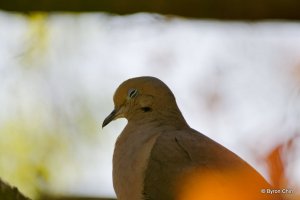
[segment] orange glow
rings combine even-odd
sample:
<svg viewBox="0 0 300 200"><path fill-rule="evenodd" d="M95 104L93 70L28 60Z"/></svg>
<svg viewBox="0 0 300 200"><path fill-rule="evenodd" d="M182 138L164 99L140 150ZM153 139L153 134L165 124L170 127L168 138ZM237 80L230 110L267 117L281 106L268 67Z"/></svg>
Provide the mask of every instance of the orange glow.
<svg viewBox="0 0 300 200"><path fill-rule="evenodd" d="M263 189L271 189L269 185L252 171L241 170L229 171L214 171L212 170L208 171L198 170L193 171L195 172L190 173L183 178L180 184L179 193L177 200L198 200L202 199L209 200L215 200L219 199L226 200L249 200L272 199L278 199L278 196L270 194L265 194L260 191Z"/></svg>

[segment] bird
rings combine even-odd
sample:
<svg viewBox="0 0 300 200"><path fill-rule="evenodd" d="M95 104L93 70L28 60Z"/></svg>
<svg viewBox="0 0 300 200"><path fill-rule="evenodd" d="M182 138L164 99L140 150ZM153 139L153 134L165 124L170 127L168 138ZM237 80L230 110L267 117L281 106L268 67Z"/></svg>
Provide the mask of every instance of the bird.
<svg viewBox="0 0 300 200"><path fill-rule="evenodd" d="M277 194L270 194L275 190L269 182L250 165L236 154L207 136L191 128L184 118L178 106L174 95L169 87L158 78L149 76L142 76L128 79L119 85L113 96L114 109L103 121L102 128L118 118L126 118L128 122L116 141L113 156L113 186L118 200L230 200L266 200L281 200Z"/></svg>

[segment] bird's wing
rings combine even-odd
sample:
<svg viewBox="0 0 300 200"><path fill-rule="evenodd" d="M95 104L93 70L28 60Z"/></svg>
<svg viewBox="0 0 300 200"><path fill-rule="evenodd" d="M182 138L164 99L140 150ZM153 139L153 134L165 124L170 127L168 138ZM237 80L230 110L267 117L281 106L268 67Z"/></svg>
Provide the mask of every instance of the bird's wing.
<svg viewBox="0 0 300 200"><path fill-rule="evenodd" d="M270 188L270 186L260 174L238 156L221 145L207 137L191 129L162 133L157 139L155 144L151 152L145 173L144 190L145 199L154 200L173 200L177 199L181 200L186 199L193 200L210 199L209 195L214 194L218 196L226 194L229 195L228 199L249 199L253 200L258 199L272 199L261 193L261 189L266 188ZM210 198L213 200L216 196ZM254 193L254 197L250 195ZM178 197L183 195L183 198Z"/></svg>

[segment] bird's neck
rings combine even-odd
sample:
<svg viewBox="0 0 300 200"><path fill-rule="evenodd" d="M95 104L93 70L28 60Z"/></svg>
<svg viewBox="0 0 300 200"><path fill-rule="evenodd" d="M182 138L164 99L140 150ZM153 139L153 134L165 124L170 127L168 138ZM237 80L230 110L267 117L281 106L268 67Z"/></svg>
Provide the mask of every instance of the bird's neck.
<svg viewBox="0 0 300 200"><path fill-rule="evenodd" d="M128 125L134 125L140 127L147 126L156 127L160 127L162 126L170 129L174 129L178 130L179 129L183 129L189 127L182 114L178 108L175 109L171 109L165 108L160 110L158 109L147 112L142 112L136 113L136 115L131 116L128 120Z"/></svg>

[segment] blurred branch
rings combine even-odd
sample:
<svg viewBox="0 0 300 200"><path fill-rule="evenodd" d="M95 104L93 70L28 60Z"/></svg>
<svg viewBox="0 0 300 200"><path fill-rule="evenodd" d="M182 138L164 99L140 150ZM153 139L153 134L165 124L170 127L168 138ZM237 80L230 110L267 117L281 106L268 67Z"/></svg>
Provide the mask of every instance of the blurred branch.
<svg viewBox="0 0 300 200"><path fill-rule="evenodd" d="M86 12L98 11L119 14L130 14L138 12L152 12L162 14L184 16L182 17L203 18L228 19L241 20L279 19L300 19L300 14L299 10L300 6L300 1L296 0L247 0L243 1L233 0L226 0L228 1L218 0L213 1L207 0L172 0L155 0L151 1L129 0L125 1L121 0L8 0L0 1L0 9L11 11L23 12L40 11L44 11L48 12L59 11Z"/></svg>
<svg viewBox="0 0 300 200"><path fill-rule="evenodd" d="M9 185L6 183L4 183L0 178L0 195L1 199L10 200L30 200L30 199L26 197L22 194L19 191L16 187L13 187Z"/></svg>

